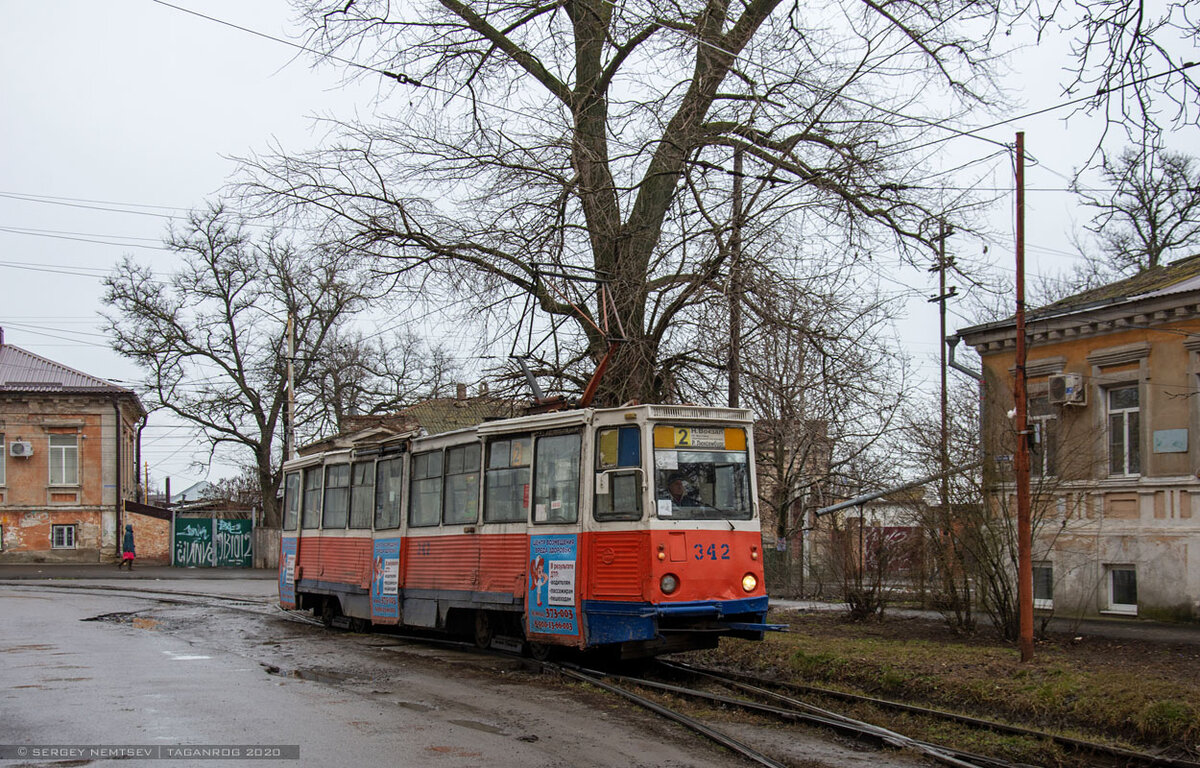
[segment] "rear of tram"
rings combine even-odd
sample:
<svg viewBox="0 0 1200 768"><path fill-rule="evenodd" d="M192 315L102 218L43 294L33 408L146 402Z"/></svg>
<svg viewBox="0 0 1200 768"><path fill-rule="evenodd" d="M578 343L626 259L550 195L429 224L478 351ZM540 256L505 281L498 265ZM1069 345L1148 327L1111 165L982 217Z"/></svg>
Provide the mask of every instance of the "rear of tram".
<svg viewBox="0 0 1200 768"><path fill-rule="evenodd" d="M616 644L624 657L714 647L722 636L759 639L774 626L765 623L768 601L764 586L760 521L757 514L751 413L741 409L648 405L631 412L597 412L593 523L590 535L589 590L580 604L588 629L588 646Z"/></svg>

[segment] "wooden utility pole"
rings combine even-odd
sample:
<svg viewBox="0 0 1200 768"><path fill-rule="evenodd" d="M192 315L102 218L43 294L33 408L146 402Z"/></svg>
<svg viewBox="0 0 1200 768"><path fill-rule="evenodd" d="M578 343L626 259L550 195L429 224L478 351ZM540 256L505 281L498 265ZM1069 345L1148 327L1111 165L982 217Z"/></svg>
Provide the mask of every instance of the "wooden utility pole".
<svg viewBox="0 0 1200 768"><path fill-rule="evenodd" d="M948 264L946 253L946 241L953 231L942 219L939 223L939 250L938 263L931 271L939 272L939 293L928 301L939 304L939 324L940 374L941 383L940 398L940 429L939 458L941 478L940 487L940 502L943 519L949 519L949 471L950 467L949 452L948 403L948 367L946 337L946 300L956 295L956 288L952 286L947 291L946 280L946 271Z"/></svg>
<svg viewBox="0 0 1200 768"><path fill-rule="evenodd" d="M740 406L740 347L741 325L741 293L742 287L740 263L741 259L742 239L743 149L739 146L734 148L733 161L732 222L729 242L730 260L729 296L730 300L730 347L728 365L729 380L728 403L729 407L736 408Z"/></svg>
<svg viewBox="0 0 1200 768"><path fill-rule="evenodd" d="M1019 643L1022 663L1033 660L1033 621L1030 465L1026 383L1026 350L1024 272L1024 214L1025 210L1024 187L1024 132L1016 133L1016 307L1015 416L1016 446L1014 461L1017 502L1018 594Z"/></svg>

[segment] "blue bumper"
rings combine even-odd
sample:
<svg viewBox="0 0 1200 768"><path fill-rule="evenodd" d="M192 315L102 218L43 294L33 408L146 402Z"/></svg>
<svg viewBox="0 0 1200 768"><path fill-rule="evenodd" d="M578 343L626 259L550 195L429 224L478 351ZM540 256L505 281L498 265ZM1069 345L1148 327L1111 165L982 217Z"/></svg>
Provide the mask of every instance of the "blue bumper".
<svg viewBox="0 0 1200 768"><path fill-rule="evenodd" d="M582 610L587 630L587 642L588 646L634 641L654 640L660 636L660 622L669 625L666 631L759 632L782 629L783 625L764 624L768 606L768 598L764 596L737 600L655 604L641 602L583 601Z"/></svg>

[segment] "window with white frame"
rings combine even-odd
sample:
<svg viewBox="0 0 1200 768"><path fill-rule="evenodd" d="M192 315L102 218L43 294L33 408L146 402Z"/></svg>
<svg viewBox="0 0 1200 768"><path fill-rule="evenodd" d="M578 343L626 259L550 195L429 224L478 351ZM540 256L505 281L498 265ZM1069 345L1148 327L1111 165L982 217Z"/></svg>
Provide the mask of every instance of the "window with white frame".
<svg viewBox="0 0 1200 768"><path fill-rule="evenodd" d="M1031 477L1054 477L1057 473L1057 454L1058 424L1057 413L1047 396L1029 398L1028 407L1030 428L1034 434L1030 452Z"/></svg>
<svg viewBox="0 0 1200 768"><path fill-rule="evenodd" d="M1129 565L1110 565L1105 567L1107 572L1108 602L1107 610L1118 613L1137 614L1137 579L1135 566Z"/></svg>
<svg viewBox="0 0 1200 768"><path fill-rule="evenodd" d="M1039 563L1032 566L1034 608L1048 610L1053 609L1053 568L1051 563Z"/></svg>
<svg viewBox="0 0 1200 768"><path fill-rule="evenodd" d="M1114 388L1107 390L1109 445L1110 475L1140 475L1140 412L1138 387L1134 385Z"/></svg>
<svg viewBox="0 0 1200 768"><path fill-rule="evenodd" d="M76 548L76 525L71 524L67 525L52 525L52 549L72 549Z"/></svg>
<svg viewBox="0 0 1200 768"><path fill-rule="evenodd" d="M49 461L50 485L77 485L79 481L78 442L78 435L51 434L49 438Z"/></svg>

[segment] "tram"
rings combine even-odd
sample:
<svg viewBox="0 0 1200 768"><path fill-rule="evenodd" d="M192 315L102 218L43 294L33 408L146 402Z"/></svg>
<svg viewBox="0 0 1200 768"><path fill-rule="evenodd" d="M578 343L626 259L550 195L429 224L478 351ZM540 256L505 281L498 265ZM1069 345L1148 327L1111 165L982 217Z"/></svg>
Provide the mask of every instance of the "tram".
<svg viewBox="0 0 1200 768"><path fill-rule="evenodd" d="M413 433L372 436L285 463L284 522L281 541L279 599L283 608L311 610L328 624L383 625L436 629L472 635L479 645L522 643L537 656L558 648L603 649L623 659L715 646L721 636L760 639L767 630L761 535L756 502L752 422L749 410L690 406L639 405L620 408L586 408L496 420L433 436Z"/></svg>

